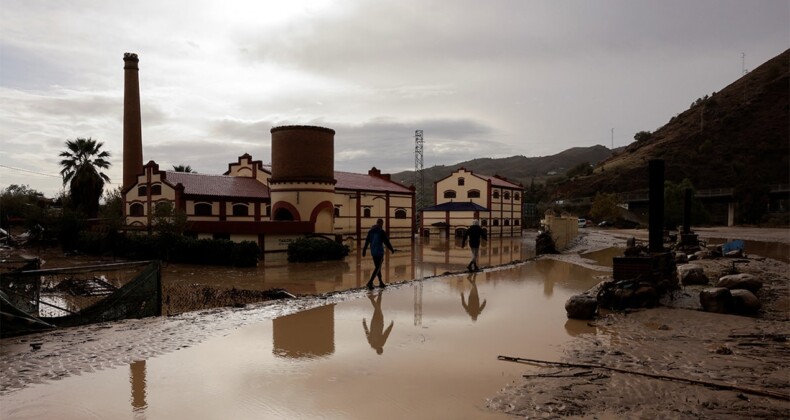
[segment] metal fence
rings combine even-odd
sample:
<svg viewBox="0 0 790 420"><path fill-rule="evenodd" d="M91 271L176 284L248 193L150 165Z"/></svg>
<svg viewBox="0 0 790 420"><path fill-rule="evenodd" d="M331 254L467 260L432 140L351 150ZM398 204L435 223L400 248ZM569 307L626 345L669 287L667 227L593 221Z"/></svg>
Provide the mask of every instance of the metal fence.
<svg viewBox="0 0 790 420"><path fill-rule="evenodd" d="M162 285L159 261L144 261L142 262L120 263L64 268L13 271L0 273L0 290L2 294L3 323L0 332L5 336L26 333L28 328L39 329L43 326L64 327L124 319L160 315L162 311Z"/></svg>

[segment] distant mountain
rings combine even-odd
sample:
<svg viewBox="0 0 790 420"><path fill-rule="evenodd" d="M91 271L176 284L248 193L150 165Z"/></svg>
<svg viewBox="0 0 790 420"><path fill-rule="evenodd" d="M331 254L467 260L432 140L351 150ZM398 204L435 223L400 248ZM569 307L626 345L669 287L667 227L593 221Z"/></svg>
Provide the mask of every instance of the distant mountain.
<svg viewBox="0 0 790 420"><path fill-rule="evenodd" d="M724 188L736 188L736 196L746 197L756 190L767 191L768 185L790 184L790 107L788 101L790 94L790 50L787 50L742 77L719 92L695 100L688 109L671 118L667 124L598 164L591 175L575 178L558 186L555 197L577 197L592 196L599 191L612 193L648 189L648 160L662 158L665 162L665 180L679 182L687 177L697 189ZM737 197L744 205L749 201Z"/></svg>
<svg viewBox="0 0 790 420"><path fill-rule="evenodd" d="M462 167L473 172L488 175L499 175L526 186L535 178L544 178L551 173L561 174L577 165L587 162L593 165L611 156L611 150L600 145L589 147L575 147L554 155L542 157L534 157L516 156L495 159L491 158L480 158L447 166L441 165L424 169L424 175L426 192L433 195L433 183L447 176L456 170ZM392 174L392 179L405 185L412 185L414 181L414 170Z"/></svg>

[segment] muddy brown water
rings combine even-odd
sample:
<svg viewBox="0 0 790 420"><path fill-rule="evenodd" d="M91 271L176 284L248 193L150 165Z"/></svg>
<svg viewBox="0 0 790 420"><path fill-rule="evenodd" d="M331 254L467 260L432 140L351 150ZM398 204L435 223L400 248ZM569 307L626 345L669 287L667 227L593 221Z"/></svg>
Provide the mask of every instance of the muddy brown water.
<svg viewBox="0 0 790 420"><path fill-rule="evenodd" d="M786 243L757 241L749 240L744 240L744 250L747 255L756 255L773 259L787 263L790 263L790 244ZM706 239L708 246L713 246L720 245L738 238L708 238Z"/></svg>
<svg viewBox="0 0 790 420"><path fill-rule="evenodd" d="M205 340L193 343L177 338L154 356L124 364L88 366L81 373L56 380L38 379L17 389L6 389L0 396L0 418L29 419L135 418L246 419L274 418L327 419L408 418L496 418L502 415L485 410L485 399L524 373L524 366L496 360L499 354L559 361L559 347L579 333L595 331L584 322L567 320L563 306L565 299L598 283L596 276L605 274L560 261L542 260L470 274L449 275L367 291L352 291L349 299L269 319L252 310L235 310L231 316L245 319L237 328L222 328L213 316L196 317ZM368 259L352 255L342 264L315 264L296 267L268 259L262 270L221 270L168 266L164 276L182 275L181 281L234 283L265 288L282 287L296 293L336 291L363 286L372 267ZM452 239L407 250L405 244L395 244L400 251L386 261L386 282L428 277L461 268L468 262L468 249L462 251ZM487 243L480 266L491 266L528 258L532 252L525 237Z"/></svg>

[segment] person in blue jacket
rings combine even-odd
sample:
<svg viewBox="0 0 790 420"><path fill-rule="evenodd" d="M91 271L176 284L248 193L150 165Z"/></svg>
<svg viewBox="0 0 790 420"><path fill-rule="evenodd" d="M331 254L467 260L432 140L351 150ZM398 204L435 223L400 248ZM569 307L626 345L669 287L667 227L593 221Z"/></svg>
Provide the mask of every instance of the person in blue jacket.
<svg viewBox="0 0 790 420"><path fill-rule="evenodd" d="M383 228L383 219L378 219L376 224L368 232L362 252L363 257L366 256L367 249L369 245L375 267L367 284L367 289L372 289L374 280L377 276L381 288L386 286L382 279L381 268L385 251L384 246L388 248L392 254L395 250L390 243L386 232Z"/></svg>
<svg viewBox="0 0 790 420"><path fill-rule="evenodd" d="M480 240L482 239L487 241L487 235L485 230L480 227L478 220L474 219L470 227L464 233L462 241L462 248L464 248L468 239L472 255L472 259L467 267L468 271L480 271L477 262L479 255Z"/></svg>

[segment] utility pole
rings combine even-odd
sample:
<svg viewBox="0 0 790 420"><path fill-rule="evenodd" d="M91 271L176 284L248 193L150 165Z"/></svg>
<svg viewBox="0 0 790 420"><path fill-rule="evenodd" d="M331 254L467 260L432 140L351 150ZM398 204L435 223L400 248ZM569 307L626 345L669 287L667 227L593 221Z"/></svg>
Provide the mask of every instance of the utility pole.
<svg viewBox="0 0 790 420"><path fill-rule="evenodd" d="M414 173L415 199L415 208L419 211L424 205L425 194L424 187L423 149L424 145L423 130L415 130L415 166Z"/></svg>
<svg viewBox="0 0 790 420"><path fill-rule="evenodd" d="M425 196L424 179L423 152L424 141L423 136L423 130L415 130L415 165L414 176L415 198L415 204L414 208L417 213L414 218L416 225L414 230L416 233L416 239L413 243L413 262L415 273L415 278L420 279L414 287L414 326L422 326L422 306L423 284L421 279L423 278L422 263L422 250L420 224L419 212L424 206Z"/></svg>

